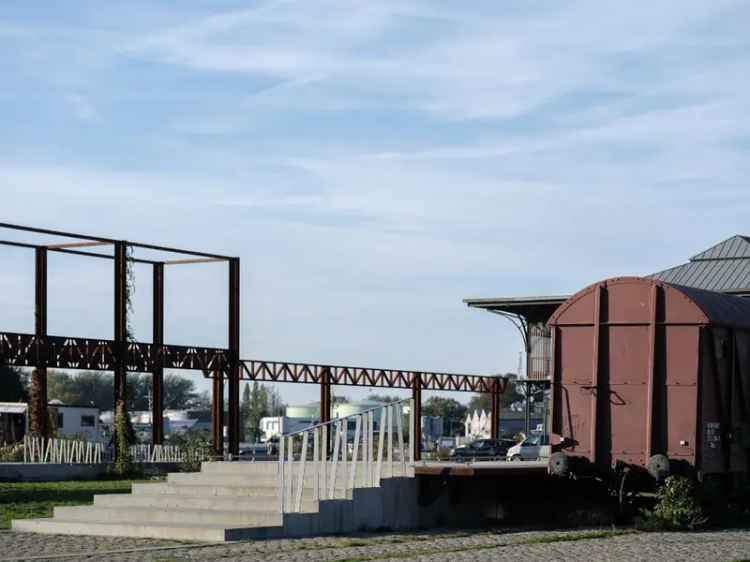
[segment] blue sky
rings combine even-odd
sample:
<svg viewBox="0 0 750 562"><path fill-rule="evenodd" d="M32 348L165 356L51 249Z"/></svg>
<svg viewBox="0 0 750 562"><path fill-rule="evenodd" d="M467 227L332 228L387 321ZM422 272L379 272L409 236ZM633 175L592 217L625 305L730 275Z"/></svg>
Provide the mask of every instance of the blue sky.
<svg viewBox="0 0 750 562"><path fill-rule="evenodd" d="M158 2L40 4L5 0L0 13L0 220L240 255L243 269L242 346L246 357L482 373L516 370L521 344L512 327L501 319L465 309L462 297L569 293L603 277L645 273L668 267L735 233L748 234L750 151L750 7L744 2L471 2L410 1ZM110 274L105 264L57 258L50 262L51 332L111 336ZM225 344L225 272L212 264L168 273L167 339L174 343ZM0 295L4 328L29 331L32 320L32 257L19 250L1 250ZM136 328L148 340L150 283L146 270L137 272ZM315 398L315 388L283 388L291 401Z"/></svg>

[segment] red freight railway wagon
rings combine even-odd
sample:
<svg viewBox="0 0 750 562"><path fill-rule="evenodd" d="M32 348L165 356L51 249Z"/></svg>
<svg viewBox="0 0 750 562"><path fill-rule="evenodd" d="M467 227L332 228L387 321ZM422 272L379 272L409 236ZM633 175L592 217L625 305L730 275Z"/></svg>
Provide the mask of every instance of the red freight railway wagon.
<svg viewBox="0 0 750 562"><path fill-rule="evenodd" d="M750 448L750 301L743 298L640 278L617 278L593 284L563 303L549 321L554 340L552 433L563 438L561 452L554 455L549 465L553 473L592 469L604 473L630 466L645 469L658 479L671 472L688 472L702 478L708 475L734 475L747 474Z"/></svg>

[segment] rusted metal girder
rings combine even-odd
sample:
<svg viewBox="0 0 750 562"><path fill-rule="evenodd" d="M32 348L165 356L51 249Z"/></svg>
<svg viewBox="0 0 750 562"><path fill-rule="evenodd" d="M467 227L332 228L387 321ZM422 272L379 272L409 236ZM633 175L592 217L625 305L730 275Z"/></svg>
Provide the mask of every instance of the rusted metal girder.
<svg viewBox="0 0 750 562"><path fill-rule="evenodd" d="M115 340L110 340L52 336L38 336L31 334L0 332L0 363L11 366L26 367L47 366L51 368L89 370L114 371L120 360L115 352ZM138 342L126 342L125 370L129 372L152 372L157 367L182 370L197 370L222 371L228 364L228 349L167 345Z"/></svg>
<svg viewBox="0 0 750 562"><path fill-rule="evenodd" d="M505 393L508 383L505 377L353 367L254 360L240 360L239 365L241 379L268 382L320 384L325 380L334 385L413 389L415 377L419 377L422 390L492 393L494 387L499 394ZM118 364L114 340L95 339L0 332L0 364L21 367L34 367L44 364L52 368L113 371ZM125 370L129 372L153 372L155 368L205 371L207 378L225 377L230 367L230 349L183 346L126 341Z"/></svg>
<svg viewBox="0 0 750 562"><path fill-rule="evenodd" d="M509 381L503 377L494 377L475 375L370 368L253 360L242 360L241 365L241 375L243 379L270 382L278 382L320 384L326 376L332 385L377 387L413 389L415 378L419 377L421 389L429 390L486 393L491 393L496 384L500 393L504 393Z"/></svg>

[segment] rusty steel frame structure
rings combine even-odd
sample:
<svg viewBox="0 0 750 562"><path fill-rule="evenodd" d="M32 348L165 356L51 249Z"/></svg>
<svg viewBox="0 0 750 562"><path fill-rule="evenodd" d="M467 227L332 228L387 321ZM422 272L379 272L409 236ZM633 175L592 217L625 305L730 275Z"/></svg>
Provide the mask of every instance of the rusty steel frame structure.
<svg viewBox="0 0 750 562"><path fill-rule="evenodd" d="M46 417L47 401L46 377L48 368L114 371L114 404L126 399L126 372L148 372L152 374L152 437L154 445L163 443L163 369L199 370L212 381L212 437L216 456L224 456L224 384L228 386L227 421L228 453L235 458L239 452L240 416L239 390L240 380L316 384L320 386L321 424L330 422L332 404L331 387L338 385L411 389L414 402L414 459L420 460L421 426L421 390L487 393L491 395L492 413L491 433L493 438L499 437L499 415L500 395L506 391L508 380L504 377L284 362L240 359L240 259L235 257L19 225L0 223L0 228L77 240L62 244L36 244L0 239L0 245L31 249L35 250L35 334L0 332L0 364L35 368L40 379L39 413ZM80 338L47 334L47 259L49 252L83 256L114 261L114 339ZM208 262L228 262L228 344L226 348L170 345L164 343L164 265L182 265ZM152 265L153 271L153 341L149 343L128 340L127 262ZM128 247L189 256L186 260L151 260L128 256ZM113 246L113 256L80 248Z"/></svg>

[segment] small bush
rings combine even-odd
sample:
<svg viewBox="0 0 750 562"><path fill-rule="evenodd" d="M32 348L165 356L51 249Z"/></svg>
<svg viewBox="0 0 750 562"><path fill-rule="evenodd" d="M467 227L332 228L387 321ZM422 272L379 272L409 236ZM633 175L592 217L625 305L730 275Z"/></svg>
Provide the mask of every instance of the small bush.
<svg viewBox="0 0 750 562"><path fill-rule="evenodd" d="M695 483L689 478L673 476L666 479L664 483L657 492L658 501L653 510L643 510L640 517L637 521L637 527L642 530L657 530L661 531L694 530L706 524L708 520L700 504Z"/></svg>
<svg viewBox="0 0 750 562"><path fill-rule="evenodd" d="M23 443L17 443L13 444L7 444L0 447L0 462L6 463L13 462L22 462L24 458L23 447Z"/></svg>

